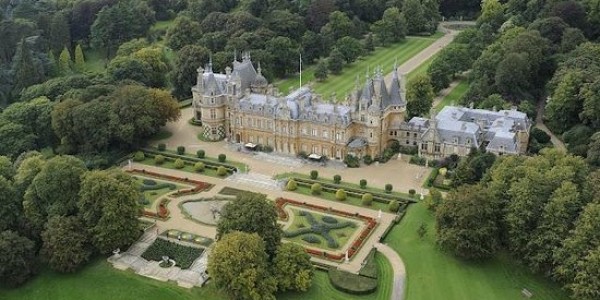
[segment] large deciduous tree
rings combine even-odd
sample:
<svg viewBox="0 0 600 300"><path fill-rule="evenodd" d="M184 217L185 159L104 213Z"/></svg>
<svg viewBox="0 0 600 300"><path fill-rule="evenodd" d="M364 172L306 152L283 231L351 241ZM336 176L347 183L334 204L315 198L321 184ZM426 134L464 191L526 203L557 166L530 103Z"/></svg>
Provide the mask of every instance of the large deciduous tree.
<svg viewBox="0 0 600 300"><path fill-rule="evenodd" d="M47 261L50 267L57 271L65 273L74 272L83 264L88 261L92 253L92 248L89 242L89 237L78 217L74 216L64 217L66 216L54 216L48 220L45 231L41 235L43 242L41 253L42 258Z"/></svg>
<svg viewBox="0 0 600 300"><path fill-rule="evenodd" d="M479 259L493 256L500 245L499 238L500 233L497 219L500 213L499 207L489 195L484 187L477 185L470 186L461 186L455 191L449 193L446 199L436 208L436 217L437 241L444 248L456 255L468 259Z"/></svg>
<svg viewBox="0 0 600 300"><path fill-rule="evenodd" d="M277 285L276 281L269 272L268 267L268 257L265 251L265 243L261 237L255 233L248 233L236 231L231 231L226 234L222 235L215 245L209 257L208 266L208 271L217 286L220 287L233 298L238 299L249 299L254 300L275 299L273 293L277 290Z"/></svg>
<svg viewBox="0 0 600 300"><path fill-rule="evenodd" d="M407 109L410 117L417 116L424 116L432 109L433 99L435 95L433 89L430 78L426 75L422 74L415 77L407 83Z"/></svg>
<svg viewBox="0 0 600 300"><path fill-rule="evenodd" d="M271 258L275 255L276 250L280 243L282 231L277 223L277 215L274 204L266 200L266 196L261 194L255 194L245 193L238 196L236 200L230 202L224 206L220 219L217 226L217 240L232 231L239 231L253 233L257 233L265 242L266 250Z"/></svg>
<svg viewBox="0 0 600 300"><path fill-rule="evenodd" d="M302 247L293 243L282 243L278 248L274 259L272 268L276 279L277 279L278 291L294 290L299 291L306 291L310 287L314 273L314 267L310 261L310 257Z"/></svg>
<svg viewBox="0 0 600 300"><path fill-rule="evenodd" d="M192 21L189 17L181 16L176 18L173 25L167 30L166 39L166 45L175 50L181 50L184 46L194 44L198 42L202 36L200 25L198 22Z"/></svg>
<svg viewBox="0 0 600 300"><path fill-rule="evenodd" d="M81 184L79 195L78 207L84 226L88 229L93 245L102 253L108 253L120 247L128 246L140 236L138 218L140 211L138 203L140 196L131 177L118 170L109 170L107 171L91 171L84 175Z"/></svg>
<svg viewBox="0 0 600 300"><path fill-rule="evenodd" d="M197 69L207 63L209 59L210 51L205 47L194 45L186 45L178 51L174 67L171 73L171 81L173 84L173 93L175 97L182 99L192 97L191 88L196 82L198 74L197 73Z"/></svg>
<svg viewBox="0 0 600 300"><path fill-rule="evenodd" d="M0 234L0 253L4 253L0 257L0 280L5 284L9 286L17 286L22 284L35 274L36 270L36 254L35 243L13 231L2 231Z"/></svg>
<svg viewBox="0 0 600 300"><path fill-rule="evenodd" d="M407 22L404 14L400 13L399 9L395 7L392 7L385 10L381 20L377 21L372 25L371 29L376 36L380 43L385 46L386 44L398 41L404 39L406 35L407 31Z"/></svg>

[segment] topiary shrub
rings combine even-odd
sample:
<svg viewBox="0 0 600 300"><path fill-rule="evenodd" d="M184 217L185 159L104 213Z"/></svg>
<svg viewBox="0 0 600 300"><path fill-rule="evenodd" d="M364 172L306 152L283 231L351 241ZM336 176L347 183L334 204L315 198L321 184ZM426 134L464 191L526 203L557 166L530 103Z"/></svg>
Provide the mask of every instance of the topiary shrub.
<svg viewBox="0 0 600 300"><path fill-rule="evenodd" d="M447 173L448 173L448 169L444 167L445 168L440 168L438 172L438 173L444 177L446 177Z"/></svg>
<svg viewBox="0 0 600 300"><path fill-rule="evenodd" d="M145 158L145 154L141 151L137 151L134 155L133 160L137 162L143 161Z"/></svg>
<svg viewBox="0 0 600 300"><path fill-rule="evenodd" d="M318 177L318 171L314 170L310 171L310 178L314 180L316 180Z"/></svg>
<svg viewBox="0 0 600 300"><path fill-rule="evenodd" d="M156 165L160 165L164 163L165 159L166 158L162 155L157 155L154 157L154 161Z"/></svg>
<svg viewBox="0 0 600 300"><path fill-rule="evenodd" d="M154 180L150 179L143 179L143 184L149 186L153 186L157 184L158 183Z"/></svg>
<svg viewBox="0 0 600 300"><path fill-rule="evenodd" d="M336 184L340 184L342 178L341 177L341 176L336 174L336 175L333 176L334 183Z"/></svg>
<svg viewBox="0 0 600 300"><path fill-rule="evenodd" d="M226 155L224 154L219 154L218 157L218 161L223 163L224 162L226 161Z"/></svg>
<svg viewBox="0 0 600 300"><path fill-rule="evenodd" d="M361 179L359 183L361 189L365 189L367 186L367 180L365 179Z"/></svg>
<svg viewBox="0 0 600 300"><path fill-rule="evenodd" d="M177 154L182 155L185 153L185 147L183 146L178 146L177 149Z"/></svg>
<svg viewBox="0 0 600 300"><path fill-rule="evenodd" d="M157 147L158 150L161 151L165 151L166 149L166 144L164 143L159 143Z"/></svg>
<svg viewBox="0 0 600 300"><path fill-rule="evenodd" d="M409 189L409 195L410 197L414 197L416 193L416 190L414 189Z"/></svg>
<svg viewBox="0 0 600 300"><path fill-rule="evenodd" d="M205 151L201 149L199 150L197 150L196 154L198 158L204 158L205 156Z"/></svg>
<svg viewBox="0 0 600 300"><path fill-rule="evenodd" d="M198 162L194 164L194 171L197 172L203 172L205 168L205 166L203 162Z"/></svg>
<svg viewBox="0 0 600 300"><path fill-rule="evenodd" d="M313 244L317 244L321 242L319 238L317 236L310 234L306 235L304 235L301 239L306 242L309 243Z"/></svg>
<svg viewBox="0 0 600 300"><path fill-rule="evenodd" d="M287 186L286 187L288 191L293 191L297 189L297 183L292 179L291 179L287 182Z"/></svg>
<svg viewBox="0 0 600 300"><path fill-rule="evenodd" d="M366 206L371 206L371 205L373 201L373 195L369 193L366 193L362 195L362 204Z"/></svg>
<svg viewBox="0 0 600 300"><path fill-rule="evenodd" d="M338 220L332 216L324 215L321 219L324 223L333 224L337 224L338 222Z"/></svg>
<svg viewBox="0 0 600 300"><path fill-rule="evenodd" d="M393 185L388 183L388 184L385 185L385 192L387 193L391 193L393 189Z"/></svg>
<svg viewBox="0 0 600 300"><path fill-rule="evenodd" d="M346 193L344 189L338 189L336 192L335 196L336 200L343 201L345 201L347 197Z"/></svg>
<svg viewBox="0 0 600 300"><path fill-rule="evenodd" d="M397 212L399 208L400 203L396 200L392 200L388 205L388 208L390 212Z"/></svg>
<svg viewBox="0 0 600 300"><path fill-rule="evenodd" d="M363 162L367 165L368 165L372 164L373 160L371 156L369 155L365 155L363 158Z"/></svg>
<svg viewBox="0 0 600 300"><path fill-rule="evenodd" d="M178 169L180 169L184 168L185 164L185 162L181 159L176 159L174 163L174 167Z"/></svg>
<svg viewBox="0 0 600 300"><path fill-rule="evenodd" d="M220 165L217 169L217 175L220 176L225 176L227 175L227 171L225 167L221 166Z"/></svg>
<svg viewBox="0 0 600 300"><path fill-rule="evenodd" d="M322 187L320 183L313 183L311 187L311 193L314 195L320 195L322 190Z"/></svg>

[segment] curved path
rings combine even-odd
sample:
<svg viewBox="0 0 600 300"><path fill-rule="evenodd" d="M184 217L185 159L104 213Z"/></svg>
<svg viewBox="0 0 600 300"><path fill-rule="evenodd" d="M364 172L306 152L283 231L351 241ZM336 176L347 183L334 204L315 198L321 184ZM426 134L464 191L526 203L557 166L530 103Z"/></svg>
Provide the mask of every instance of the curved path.
<svg viewBox="0 0 600 300"><path fill-rule="evenodd" d="M400 256L390 247L384 244L380 243L375 243L375 248L387 258L391 264L394 270L393 287L390 299L393 300L402 300L404 299L406 279L406 270L403 262Z"/></svg>
<svg viewBox="0 0 600 300"><path fill-rule="evenodd" d="M565 145L559 138L554 135L552 131L543 123L543 118L545 107L545 101L541 99L538 103L535 127L547 133L551 138L551 142L554 146L556 148L564 152L567 152L567 149Z"/></svg>

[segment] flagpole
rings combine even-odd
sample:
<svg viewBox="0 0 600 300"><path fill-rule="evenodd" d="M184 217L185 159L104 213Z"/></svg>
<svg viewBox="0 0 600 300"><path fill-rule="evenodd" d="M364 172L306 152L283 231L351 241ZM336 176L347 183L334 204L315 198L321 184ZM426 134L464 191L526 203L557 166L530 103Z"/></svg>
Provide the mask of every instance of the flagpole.
<svg viewBox="0 0 600 300"><path fill-rule="evenodd" d="M299 60L299 67L300 77L299 75L300 79L300 89L302 86L302 60L301 53L300 51Z"/></svg>

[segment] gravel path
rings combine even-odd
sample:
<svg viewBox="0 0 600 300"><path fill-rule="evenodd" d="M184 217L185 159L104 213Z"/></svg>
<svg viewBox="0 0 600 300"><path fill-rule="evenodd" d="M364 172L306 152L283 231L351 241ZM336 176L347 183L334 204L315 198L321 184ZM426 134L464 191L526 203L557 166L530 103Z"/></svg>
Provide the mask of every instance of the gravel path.
<svg viewBox="0 0 600 300"><path fill-rule="evenodd" d="M551 141L555 148L567 153L567 149L564 143L557 137L554 134L543 122L543 118L545 107L545 101L541 100L543 101L539 101L537 109L536 122L535 127L545 132L551 137Z"/></svg>
<svg viewBox="0 0 600 300"><path fill-rule="evenodd" d="M404 299L405 288L406 278L406 272L404 264L400 256L390 247L384 244L376 243L375 248L387 258L393 267L394 271L393 284L393 288L390 300L399 300Z"/></svg>

